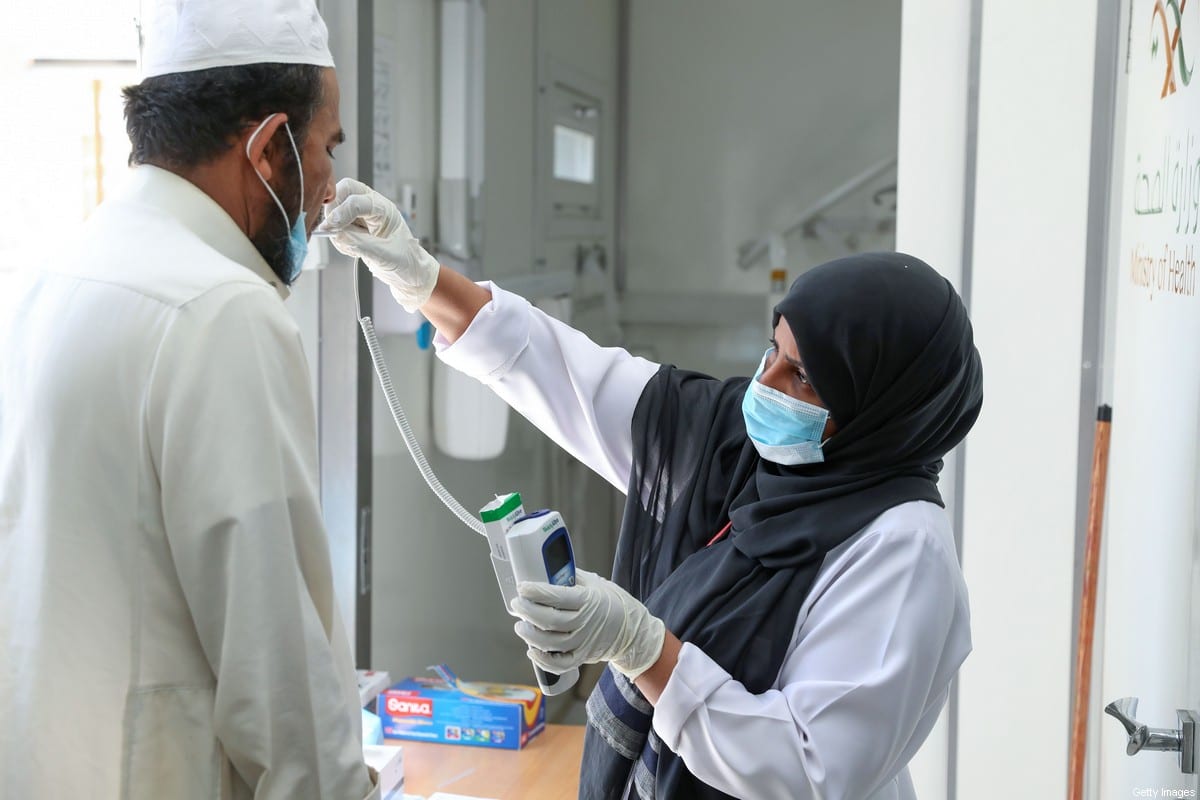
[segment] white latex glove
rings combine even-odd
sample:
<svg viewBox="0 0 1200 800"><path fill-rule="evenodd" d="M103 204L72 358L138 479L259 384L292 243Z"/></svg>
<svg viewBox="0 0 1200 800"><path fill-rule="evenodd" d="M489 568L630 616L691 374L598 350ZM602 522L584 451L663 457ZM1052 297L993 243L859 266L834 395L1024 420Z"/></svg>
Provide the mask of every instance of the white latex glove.
<svg viewBox="0 0 1200 800"><path fill-rule="evenodd" d="M560 674L583 664L607 661L632 681L658 661L664 644L665 625L627 592L612 582L590 572L576 570L576 587L555 586L547 583L521 582L518 586L518 596L511 604L512 612L522 620L515 624L516 633L530 646L529 658L547 671Z"/></svg>
<svg viewBox="0 0 1200 800"><path fill-rule="evenodd" d="M398 208L388 199L361 182L348 178L344 178L337 183L335 200L327 205L321 229L337 232L331 238L332 245L343 254L362 259L376 278L388 285L394 298L409 312L415 311L428 300L436 284L440 267L438 261L422 248L407 226Z"/></svg>

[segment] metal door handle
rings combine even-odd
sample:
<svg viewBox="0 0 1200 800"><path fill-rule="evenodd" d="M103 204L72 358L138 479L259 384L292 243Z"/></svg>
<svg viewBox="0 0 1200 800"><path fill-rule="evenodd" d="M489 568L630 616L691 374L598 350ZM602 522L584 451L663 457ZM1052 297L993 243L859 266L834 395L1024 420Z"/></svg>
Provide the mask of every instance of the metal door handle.
<svg viewBox="0 0 1200 800"><path fill-rule="evenodd" d="M1115 718L1121 723L1129 737L1126 750L1127 754L1132 756L1143 750L1153 751L1178 752L1181 771L1186 774L1195 774L1197 762L1197 730L1200 725L1200 716L1193 710L1178 709L1177 716L1180 727L1176 729L1151 728L1135 720L1138 701L1137 697L1125 697L1110 703L1105 708L1105 713Z"/></svg>

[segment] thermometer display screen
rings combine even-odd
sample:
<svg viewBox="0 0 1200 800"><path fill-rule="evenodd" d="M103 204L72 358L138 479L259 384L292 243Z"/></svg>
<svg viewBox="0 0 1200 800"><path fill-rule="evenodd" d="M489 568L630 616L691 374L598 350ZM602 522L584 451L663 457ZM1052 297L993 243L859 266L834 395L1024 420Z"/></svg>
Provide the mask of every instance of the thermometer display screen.
<svg viewBox="0 0 1200 800"><path fill-rule="evenodd" d="M571 553L567 537L561 528L544 543L543 552L548 576L556 576L565 567L571 563Z"/></svg>

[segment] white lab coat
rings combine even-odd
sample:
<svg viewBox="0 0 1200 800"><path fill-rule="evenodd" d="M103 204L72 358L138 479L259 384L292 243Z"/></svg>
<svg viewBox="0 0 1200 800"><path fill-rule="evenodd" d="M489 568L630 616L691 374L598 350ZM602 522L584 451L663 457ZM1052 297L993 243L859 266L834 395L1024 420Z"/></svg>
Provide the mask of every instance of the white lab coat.
<svg viewBox="0 0 1200 800"><path fill-rule="evenodd" d="M677 665L655 709L653 728L699 779L731 795L750 800L912 800L915 796L906 765L926 738L946 700L951 681L971 648L967 595L946 513L928 502L909 502L891 509L828 554L797 619L792 642L773 688L753 695L695 646L685 643ZM600 348L580 333L540 312L522 299L488 284L494 296L456 343L436 340L443 361L483 381L541 430L624 492L632 459L631 421L636 402L659 366L617 348Z"/></svg>
<svg viewBox="0 0 1200 800"><path fill-rule="evenodd" d="M169 172L146 166L136 169L126 193L97 209L73 246L47 243L45 264L32 272L0 336L0 791L3 798L360 799L373 790L361 753L361 724L351 654L335 605L328 544L319 507L316 422L298 330L283 306L285 289L232 219L204 192Z"/></svg>

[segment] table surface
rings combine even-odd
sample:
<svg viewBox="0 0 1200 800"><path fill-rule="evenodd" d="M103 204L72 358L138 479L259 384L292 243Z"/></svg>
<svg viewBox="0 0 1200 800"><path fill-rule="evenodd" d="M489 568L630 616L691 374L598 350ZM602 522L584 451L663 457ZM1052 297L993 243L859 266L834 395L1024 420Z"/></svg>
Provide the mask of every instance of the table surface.
<svg viewBox="0 0 1200 800"><path fill-rule="evenodd" d="M384 740L388 744L402 746L406 794L428 797L438 791L503 800L575 800L578 792L578 773L582 752L585 727L577 725L547 725L545 730L519 751L403 740Z"/></svg>

